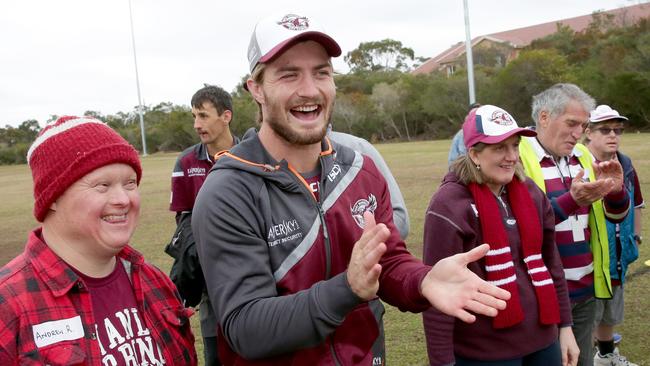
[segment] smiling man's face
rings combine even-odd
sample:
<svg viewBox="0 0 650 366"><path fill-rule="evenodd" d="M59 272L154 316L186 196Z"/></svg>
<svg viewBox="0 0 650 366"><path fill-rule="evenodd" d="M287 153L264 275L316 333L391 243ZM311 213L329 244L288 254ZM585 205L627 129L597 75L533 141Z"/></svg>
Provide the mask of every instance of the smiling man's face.
<svg viewBox="0 0 650 366"><path fill-rule="evenodd" d="M332 112L336 92L333 77L333 71L329 56L325 49L318 43L314 41L306 41L294 45L271 62L266 64L262 83L252 85L252 94L261 105L263 118L262 125L267 124L274 132L278 136L291 145L307 145L319 143L325 135Z"/></svg>

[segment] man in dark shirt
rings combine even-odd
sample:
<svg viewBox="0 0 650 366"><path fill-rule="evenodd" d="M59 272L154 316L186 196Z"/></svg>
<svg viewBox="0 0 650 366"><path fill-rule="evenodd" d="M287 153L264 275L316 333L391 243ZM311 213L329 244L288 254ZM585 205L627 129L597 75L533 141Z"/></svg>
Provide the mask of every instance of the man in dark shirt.
<svg viewBox="0 0 650 366"><path fill-rule="evenodd" d="M190 224L191 214L196 197L209 171L214 163L214 156L217 152L229 149L239 141L232 135L229 126L232 116L232 102L230 94L218 86L207 85L195 93L191 101L195 129L201 142L186 149L179 155L172 174L170 210L176 212L176 219L178 227L174 239L193 241ZM192 292L203 291L199 308L201 323L201 331L204 342L204 349L205 365L211 366L220 364L217 353L216 342L217 331L216 326L217 321L208 298L205 294L198 258L195 254L183 257L195 262L192 266L186 261L178 261L174 264L193 268L197 274L201 277L200 281L180 278L174 275L174 270L171 276L187 304L194 307L195 303L190 303L188 294ZM189 268L185 268L183 273L187 273ZM186 234L180 235L184 229Z"/></svg>
<svg viewBox="0 0 650 366"><path fill-rule="evenodd" d="M181 212L191 212L193 207L196 196L204 181L207 174L214 162L213 157L217 152L230 149L237 141L229 129L229 124L232 118L232 102L230 94L218 86L207 85L195 93L191 100L192 112L194 119L194 127L201 141L183 151L177 159L172 175L172 193L170 205L170 210L177 213L177 222Z"/></svg>

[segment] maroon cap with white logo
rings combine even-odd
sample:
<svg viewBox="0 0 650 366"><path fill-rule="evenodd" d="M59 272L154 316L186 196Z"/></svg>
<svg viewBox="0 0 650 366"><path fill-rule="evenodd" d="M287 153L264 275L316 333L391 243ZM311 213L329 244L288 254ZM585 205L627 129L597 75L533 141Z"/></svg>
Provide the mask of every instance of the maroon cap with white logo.
<svg viewBox="0 0 650 366"><path fill-rule="evenodd" d="M325 49L330 57L338 57L341 53L341 49L337 42L325 32L324 28L310 17L294 14L283 14L270 16L259 21L256 26L251 38L248 50L248 58L251 74L257 64L269 62L299 41L313 40L321 44Z"/></svg>
<svg viewBox="0 0 650 366"><path fill-rule="evenodd" d="M506 111L498 107L491 105L484 105L471 111L466 118L463 127L464 141L466 149L480 142L488 144L493 144L498 143L516 134L524 136L536 136L537 134L535 130L524 128L520 128L512 116Z"/></svg>

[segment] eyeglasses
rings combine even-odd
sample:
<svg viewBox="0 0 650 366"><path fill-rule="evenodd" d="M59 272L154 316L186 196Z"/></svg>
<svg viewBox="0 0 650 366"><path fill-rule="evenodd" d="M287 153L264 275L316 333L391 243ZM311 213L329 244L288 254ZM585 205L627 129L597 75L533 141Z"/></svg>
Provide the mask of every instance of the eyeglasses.
<svg viewBox="0 0 650 366"><path fill-rule="evenodd" d="M604 135L609 135L613 130L615 134L615 135L620 136L624 132L624 128L615 128L604 127L595 129Z"/></svg>

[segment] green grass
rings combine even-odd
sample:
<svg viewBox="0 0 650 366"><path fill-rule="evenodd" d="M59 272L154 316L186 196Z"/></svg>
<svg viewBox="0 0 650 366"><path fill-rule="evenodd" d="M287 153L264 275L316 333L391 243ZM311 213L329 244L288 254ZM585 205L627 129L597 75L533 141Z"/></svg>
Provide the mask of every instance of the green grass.
<svg viewBox="0 0 650 366"><path fill-rule="evenodd" d="M437 188L447 168L446 164L449 140L376 145L393 171L405 197L411 220L411 231L406 244L416 256L420 257L422 252L422 229L425 210L432 195ZM156 154L143 158L144 174L141 185L142 211L139 225L133 240L134 246L144 253L148 260L167 272L172 260L162 251L175 228L172 212L168 211L170 192L170 177L176 154ZM4 203L0 208L0 264L4 264L22 250L28 232L38 224L31 215L33 203L31 177L28 166L0 166L0 201ZM630 360L641 365L650 365L650 323L646 314L650 306L650 298L647 294L650 287L650 268L643 265L644 261L650 259L650 241L640 247L640 259L631 266L626 291L626 322L616 330L624 336L620 351ZM388 305L385 319L388 365L423 365L428 363L420 314L401 313ZM650 134L631 134L623 136L623 151L631 156L639 174L642 188L648 200L650 196L650 150L646 144ZM202 347L198 325L198 316L194 316L193 322L197 343L197 351L202 357ZM650 217L647 213L643 228L643 236L650 239Z"/></svg>

